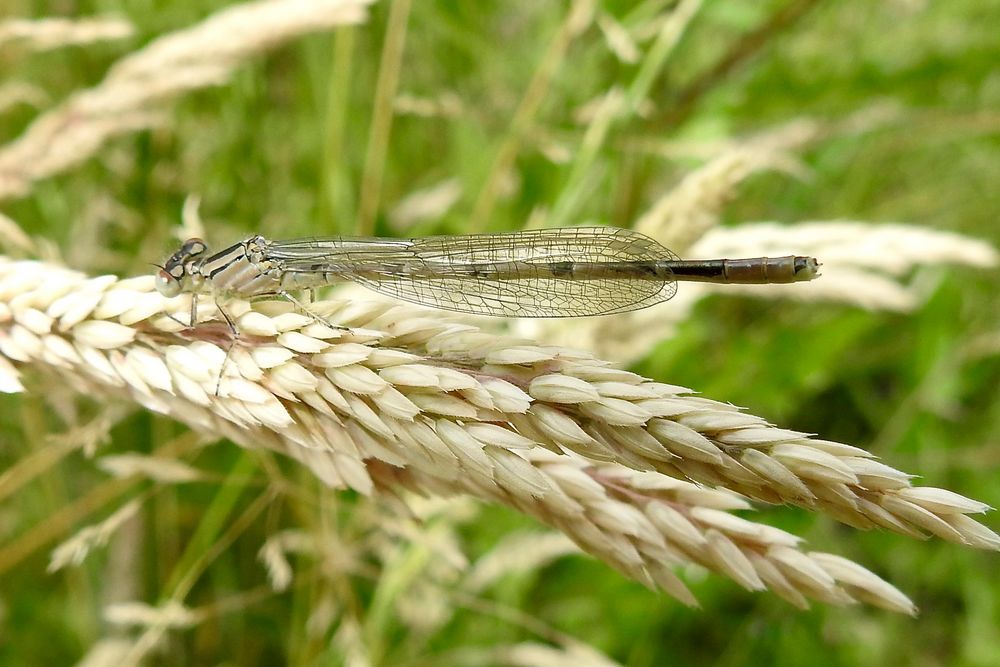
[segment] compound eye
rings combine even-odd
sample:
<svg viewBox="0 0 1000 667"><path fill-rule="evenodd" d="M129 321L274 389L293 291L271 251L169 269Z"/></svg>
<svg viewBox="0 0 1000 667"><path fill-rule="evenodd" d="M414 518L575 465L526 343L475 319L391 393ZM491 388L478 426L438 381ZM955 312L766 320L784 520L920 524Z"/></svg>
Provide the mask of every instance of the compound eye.
<svg viewBox="0 0 1000 667"><path fill-rule="evenodd" d="M198 255L206 251L207 247L204 241L199 238L195 237L187 240L182 246L182 252L189 257Z"/></svg>
<svg viewBox="0 0 1000 667"><path fill-rule="evenodd" d="M181 289L180 281L165 270L161 269L157 274L154 282L156 290L162 295L169 298L176 296L180 293Z"/></svg>

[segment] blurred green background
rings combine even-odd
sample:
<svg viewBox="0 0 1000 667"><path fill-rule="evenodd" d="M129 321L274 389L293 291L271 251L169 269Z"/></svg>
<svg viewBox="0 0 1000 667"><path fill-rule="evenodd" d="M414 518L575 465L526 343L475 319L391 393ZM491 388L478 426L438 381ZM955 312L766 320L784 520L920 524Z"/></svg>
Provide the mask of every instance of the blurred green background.
<svg viewBox="0 0 1000 667"><path fill-rule="evenodd" d="M834 133L801 151L806 177L764 171L737 187L723 213L726 222L846 219L911 224L968 234L1000 245L1000 4L969 0L705 2L649 85L649 106L611 127L580 188L574 167L587 127L574 120L579 107L612 89L633 87L641 67L616 57L596 24L558 45L573 4L517 1L415 2L409 9L398 1L374 5L368 25L310 36L250 61L228 84L182 98L165 126L114 141L81 167L39 183L30 196L0 206L30 233L52 239L72 266L89 271L139 275L166 253L185 198L195 192L211 240L230 242L252 231L282 237L371 231L387 235L521 228L538 209L554 209L568 219L627 226L701 162L694 147L743 138L803 118L835 122L870 108L893 106L899 116L861 133ZM181 458L206 473L200 482L159 487L144 482L114 485L92 460L55 437L68 429L42 395L0 396L0 468L24 476L0 485L0 664L71 664L100 638L122 633L101 619L102 605L119 598L158 602L199 555L212 554L184 602L211 612L196 628L172 631L153 664L362 664L344 656L345 634L357 633L375 665L514 664L503 647L576 637L623 664L1000 665L998 557L934 540L922 544L896 535L862 533L798 510L769 507L754 517L807 537L810 548L854 558L909 593L922 611L916 620L865 608L796 610L769 594L748 594L723 578L685 573L704 609L689 610L586 557L565 558L509 575L476 596L453 593L420 556L422 545L386 531L370 501L324 491L303 469L231 446L188 447ZM996 297L998 270L920 269L927 300L914 314L868 313L846 306L712 298L701 303L677 336L661 343L634 370L749 408L779 425L868 448L895 467L922 475L922 482L1000 505L1000 302ZM31 54L14 46L0 50L0 82L29 82L54 102L99 81L112 62L159 35L192 25L228 3L211 1L6 0L0 17L83 16L113 12L138 26L135 39ZM324 535L370 567L337 577L306 556L293 561L303 578L286 593L270 593L257 551L268 536L290 527ZM148 499L135 526L77 568L46 574L51 547L138 495ZM538 527L505 508L478 507L471 518L438 517L473 560L509 534ZM99 453L149 452L184 438L185 428L139 410L118 417ZM404 56L398 69L397 105L383 159L370 140L381 59L405 35L387 30L392 10L406 19ZM455 178L463 194L442 217L405 226L389 214L407 194ZM641 33L674 3L605 1L595 4L598 17ZM39 110L25 103L0 114L0 144L18 137ZM511 176L500 174L495 202L483 194L500 152L518 145ZM422 629L398 609L406 604L446 610L443 621ZM521 123L526 89L543 79L538 109ZM321 602L332 600L332 626L310 636ZM108 413L81 397L73 405L82 423ZM394 558L356 545L392 540ZM642 57L654 33L636 41ZM380 173L381 188L362 185Z"/></svg>

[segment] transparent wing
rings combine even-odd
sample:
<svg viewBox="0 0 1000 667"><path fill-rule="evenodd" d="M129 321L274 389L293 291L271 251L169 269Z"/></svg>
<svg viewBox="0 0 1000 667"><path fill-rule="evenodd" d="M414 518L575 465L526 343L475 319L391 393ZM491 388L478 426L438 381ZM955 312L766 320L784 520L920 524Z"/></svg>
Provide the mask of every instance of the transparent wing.
<svg viewBox="0 0 1000 667"><path fill-rule="evenodd" d="M677 260L677 256L652 239L632 231L603 226L533 230L505 233L431 237L409 240L350 238L310 239L273 242L269 253L288 273L325 273L356 282L387 296L428 306L467 313L509 317L567 317L619 313L642 308L670 299L677 289L674 280L652 280L633 277L610 277L586 279L578 274L570 278L552 276L551 266L558 263L605 263ZM478 277L475 267L506 264L517 266L501 280Z"/></svg>

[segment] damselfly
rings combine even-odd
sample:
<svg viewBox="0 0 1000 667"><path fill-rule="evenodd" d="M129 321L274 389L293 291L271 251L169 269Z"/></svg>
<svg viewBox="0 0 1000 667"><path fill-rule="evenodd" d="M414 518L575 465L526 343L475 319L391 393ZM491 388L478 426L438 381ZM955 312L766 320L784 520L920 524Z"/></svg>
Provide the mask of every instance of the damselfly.
<svg viewBox="0 0 1000 667"><path fill-rule="evenodd" d="M677 280L743 284L800 282L816 278L819 264L814 258L797 256L739 259L683 260L651 238L633 231L609 227L579 227L408 239L333 237L274 241L255 235L213 255L201 239L189 239L166 261L156 278L156 290L168 297L185 292L246 299L269 295L285 297L298 304L290 292L311 289L349 280L394 298L436 308L475 314L508 317L570 317L613 314L644 308L671 298L675 294Z"/></svg>

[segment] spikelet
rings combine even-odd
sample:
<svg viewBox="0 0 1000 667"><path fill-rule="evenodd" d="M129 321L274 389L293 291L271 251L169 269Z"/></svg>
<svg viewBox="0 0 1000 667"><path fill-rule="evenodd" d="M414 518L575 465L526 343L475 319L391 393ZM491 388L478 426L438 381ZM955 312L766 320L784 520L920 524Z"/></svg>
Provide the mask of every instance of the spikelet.
<svg viewBox="0 0 1000 667"><path fill-rule="evenodd" d="M910 614L914 610L903 595L870 572L800 551L797 537L729 513L750 507L746 498L802 506L862 528L881 527L912 536L932 535L977 548L1000 549L998 536L967 515L986 511L986 505L943 490L911 487L910 476L877 461L865 450L781 429L733 407L613 367L581 351L500 337L421 309L375 302L331 301L313 304L314 311L345 329L324 326L282 302L226 303L241 330L237 341L210 299L203 299L197 328L180 325L191 309L188 294L168 300L153 291L152 276L121 280L108 276L92 278L47 263L0 259L0 388L21 390L21 369L34 368L90 394L125 397L206 432L283 453L303 463L328 485L369 493L407 488L429 496L462 493L512 506L562 531L582 548L636 579L694 605L693 599L670 566L695 562L754 590L770 588L801 607L810 598L837 604L860 600Z"/></svg>

